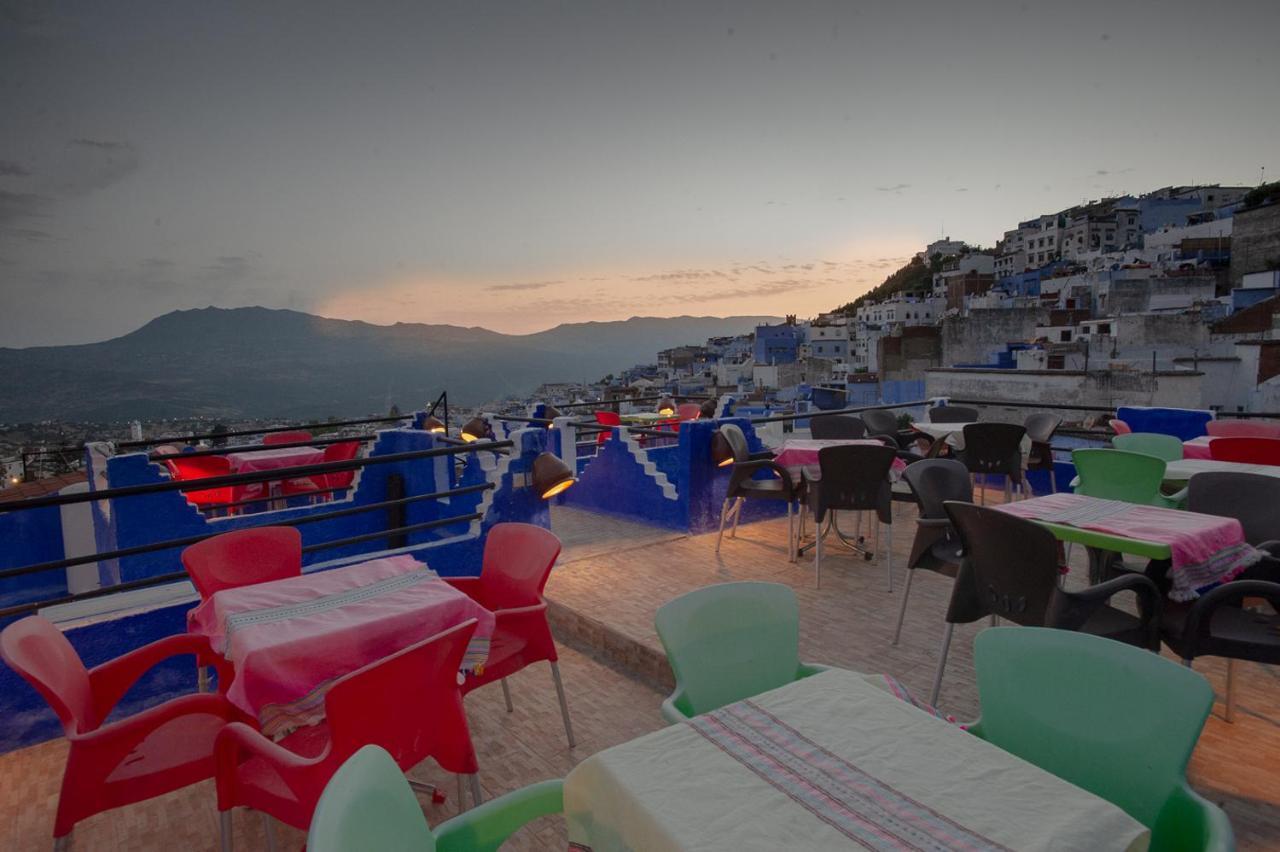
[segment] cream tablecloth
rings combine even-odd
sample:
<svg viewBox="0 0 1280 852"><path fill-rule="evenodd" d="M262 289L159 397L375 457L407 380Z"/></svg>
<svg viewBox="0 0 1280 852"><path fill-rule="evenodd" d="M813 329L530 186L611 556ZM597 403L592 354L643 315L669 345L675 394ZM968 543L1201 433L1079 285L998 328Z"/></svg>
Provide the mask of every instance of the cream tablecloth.
<svg viewBox="0 0 1280 852"><path fill-rule="evenodd" d="M565 780L564 801L570 841L598 852L617 850L671 850L890 849L1143 850L1149 841L1147 829L1113 805L904 702L853 672L832 670L598 753L578 765Z"/></svg>

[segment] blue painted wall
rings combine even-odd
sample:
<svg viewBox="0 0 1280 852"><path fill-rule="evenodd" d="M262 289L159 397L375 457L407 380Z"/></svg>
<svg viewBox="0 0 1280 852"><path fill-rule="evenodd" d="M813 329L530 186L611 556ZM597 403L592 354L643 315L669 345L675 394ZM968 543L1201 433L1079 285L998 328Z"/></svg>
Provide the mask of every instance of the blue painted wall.
<svg viewBox="0 0 1280 852"><path fill-rule="evenodd" d="M0 513L0 569L15 568L64 558L63 538L60 508L55 506L38 509ZM48 571L0 580L0 608L67 594L65 571Z"/></svg>

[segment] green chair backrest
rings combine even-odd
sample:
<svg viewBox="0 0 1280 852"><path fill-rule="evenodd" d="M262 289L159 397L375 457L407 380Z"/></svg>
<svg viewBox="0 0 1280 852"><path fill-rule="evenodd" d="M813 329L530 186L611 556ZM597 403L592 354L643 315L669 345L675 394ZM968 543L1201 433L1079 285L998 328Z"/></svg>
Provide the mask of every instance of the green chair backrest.
<svg viewBox="0 0 1280 852"><path fill-rule="evenodd" d="M1044 628L1004 627L982 630L975 641L975 664L982 714L973 731L995 745L1113 803L1150 828L1155 825L1163 807L1185 787L1185 769L1212 706L1214 692L1204 677L1156 654L1115 641L1077 632Z"/></svg>
<svg viewBox="0 0 1280 852"><path fill-rule="evenodd" d="M418 800L406 781L403 773L389 753L380 747L369 745L360 749L341 766L327 784L316 806L307 838L307 849L311 852L352 852L356 850L379 850L383 852L434 852L436 844Z"/></svg>
<svg viewBox="0 0 1280 852"><path fill-rule="evenodd" d="M1157 433L1136 432L1116 435L1112 438L1112 444L1116 449L1154 456L1167 462L1181 460L1184 454L1182 441L1174 436Z"/></svg>
<svg viewBox="0 0 1280 852"><path fill-rule="evenodd" d="M787 585L759 582L737 582L709 586L690 592L663 605L656 613L655 626L678 684L676 706L688 716L698 715L794 681L800 669L798 652L799 612L794 592Z"/></svg>
<svg viewBox="0 0 1280 852"><path fill-rule="evenodd" d="M1098 498L1117 500L1144 505L1163 505L1159 489L1164 477L1166 464L1163 459L1151 455L1123 450L1094 448L1096 449L1077 449L1072 452L1072 460L1079 477L1079 484L1075 489L1075 493Z"/></svg>

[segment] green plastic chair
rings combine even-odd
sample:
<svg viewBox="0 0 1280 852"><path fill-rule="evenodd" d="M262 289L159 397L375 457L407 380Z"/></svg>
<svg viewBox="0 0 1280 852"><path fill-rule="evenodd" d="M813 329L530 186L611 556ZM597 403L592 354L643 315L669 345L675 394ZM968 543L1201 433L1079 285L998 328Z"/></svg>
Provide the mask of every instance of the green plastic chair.
<svg viewBox="0 0 1280 852"><path fill-rule="evenodd" d="M1175 509L1186 499L1186 488L1167 496L1159 490L1165 474L1165 460L1152 455L1124 450L1093 448L1072 450L1072 459L1079 476L1072 483L1075 493L1093 497Z"/></svg>
<svg viewBox="0 0 1280 852"><path fill-rule="evenodd" d="M1004 627L983 630L975 640L975 662L982 717L968 729L979 737L1114 804L1152 830L1151 851L1234 850L1233 832L1225 812L1195 793L1186 782L1186 767L1212 706L1215 695L1206 678L1148 651L1088 634L1044 628Z"/></svg>
<svg viewBox="0 0 1280 852"><path fill-rule="evenodd" d="M563 811L562 780L541 782L488 801L441 824L434 832L430 829L419 802L399 767L387 751L376 745L366 745L350 757L329 780L316 806L307 838L307 849L314 852L488 852L496 850L517 830L535 818Z"/></svg>
<svg viewBox="0 0 1280 852"><path fill-rule="evenodd" d="M799 609L793 589L780 583L738 582L708 586L685 594L663 605L656 613L655 626L676 680L676 691L662 703L661 713L668 722L677 723L825 670L825 666L800 663L798 655Z"/></svg>
<svg viewBox="0 0 1280 852"><path fill-rule="evenodd" d="M1151 455L1166 461L1178 461L1184 458L1183 442L1174 436L1157 433L1135 432L1115 435L1112 439L1112 444L1115 449Z"/></svg>

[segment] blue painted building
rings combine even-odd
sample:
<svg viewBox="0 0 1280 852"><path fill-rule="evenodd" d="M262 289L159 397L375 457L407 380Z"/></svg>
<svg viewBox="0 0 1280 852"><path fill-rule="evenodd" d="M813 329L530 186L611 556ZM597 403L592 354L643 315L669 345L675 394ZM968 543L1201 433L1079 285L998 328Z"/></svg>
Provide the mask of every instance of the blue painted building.
<svg viewBox="0 0 1280 852"><path fill-rule="evenodd" d="M786 364L793 363L797 360L800 346L804 343L805 333L803 326L796 325L793 318L788 318L788 322L778 325L764 325L756 327L753 354L754 363L761 365Z"/></svg>

